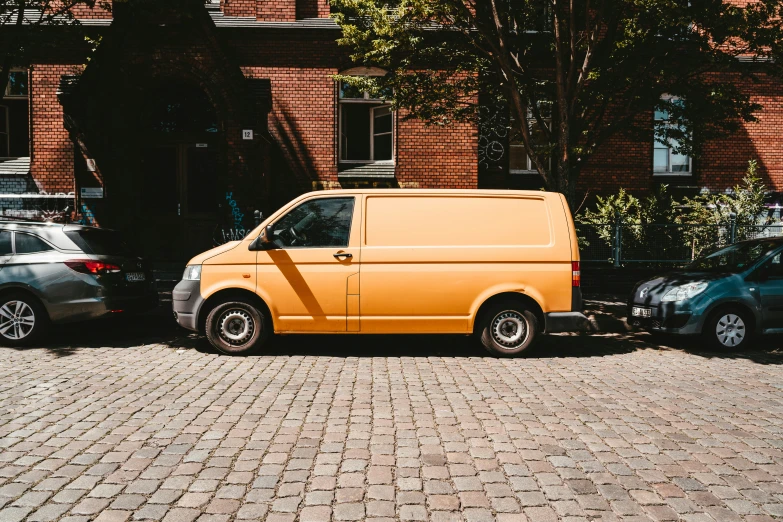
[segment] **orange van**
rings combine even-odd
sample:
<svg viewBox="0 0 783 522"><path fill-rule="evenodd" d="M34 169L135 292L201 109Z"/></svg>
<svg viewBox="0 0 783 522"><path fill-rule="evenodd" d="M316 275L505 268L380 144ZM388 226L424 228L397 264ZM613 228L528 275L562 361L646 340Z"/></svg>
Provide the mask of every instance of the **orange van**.
<svg viewBox="0 0 783 522"><path fill-rule="evenodd" d="M579 253L573 220L564 196L557 193L521 191L388 189L322 191L303 194L273 214L243 240L228 243L192 258L173 294L174 316L183 327L204 333L217 350L229 354L245 353L262 346L272 333L392 334L396 333L475 334L490 352L503 357L525 353L540 333L584 329L588 321L581 312Z"/></svg>

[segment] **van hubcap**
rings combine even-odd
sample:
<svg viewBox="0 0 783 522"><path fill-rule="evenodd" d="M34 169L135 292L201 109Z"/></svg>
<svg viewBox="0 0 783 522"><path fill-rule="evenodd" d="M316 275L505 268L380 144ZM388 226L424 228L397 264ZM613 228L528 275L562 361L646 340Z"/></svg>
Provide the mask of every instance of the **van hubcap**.
<svg viewBox="0 0 783 522"><path fill-rule="evenodd" d="M732 347L739 345L744 340L746 333L746 328L743 320L738 315L732 314L726 314L719 319L716 328L716 334L719 341L723 346Z"/></svg>
<svg viewBox="0 0 783 522"><path fill-rule="evenodd" d="M240 345L248 341L254 332L254 322L252 318L246 311L239 309L230 309L223 313L218 322L219 334L225 341L232 345Z"/></svg>
<svg viewBox="0 0 783 522"><path fill-rule="evenodd" d="M13 300L5 303L0 309L0 334L9 339L18 340L25 338L31 333L35 326L35 315L32 309L26 302Z"/></svg>
<svg viewBox="0 0 783 522"><path fill-rule="evenodd" d="M496 315L492 322L492 335L494 340L499 344L506 347L515 347L521 344L526 340L528 331L526 318L516 311L505 311Z"/></svg>

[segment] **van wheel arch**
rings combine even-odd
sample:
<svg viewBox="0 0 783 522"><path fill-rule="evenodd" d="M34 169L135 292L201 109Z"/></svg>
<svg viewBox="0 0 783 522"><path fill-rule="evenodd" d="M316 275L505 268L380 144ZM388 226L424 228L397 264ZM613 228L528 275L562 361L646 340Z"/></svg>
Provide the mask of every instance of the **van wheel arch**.
<svg viewBox="0 0 783 522"><path fill-rule="evenodd" d="M497 303L512 303L521 305L533 313L544 331L545 324L545 317L542 309L535 299L526 294L515 292L504 292L504 293L493 295L482 303L473 319L473 332L477 334L477 329L481 323L482 316Z"/></svg>
<svg viewBox="0 0 783 522"><path fill-rule="evenodd" d="M273 319L269 307L261 297L254 293L243 289L225 289L217 292L208 297L199 309L198 322L197 322L199 333L205 334L206 330L206 321L207 317L212 310L219 305L226 302L238 300L245 301L255 306L267 316L274 332Z"/></svg>

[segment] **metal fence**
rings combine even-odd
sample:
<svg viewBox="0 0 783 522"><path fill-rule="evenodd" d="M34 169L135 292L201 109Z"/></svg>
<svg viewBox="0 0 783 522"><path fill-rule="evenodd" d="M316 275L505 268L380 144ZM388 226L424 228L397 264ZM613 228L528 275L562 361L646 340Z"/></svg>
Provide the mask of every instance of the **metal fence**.
<svg viewBox="0 0 783 522"><path fill-rule="evenodd" d="M615 223L595 224L577 224L577 232L580 244L581 260L586 263L608 263L617 266L630 263L663 264L684 264L713 250L747 239L783 236L783 222L764 225L739 225L734 220L722 225L704 224L628 224L619 219Z"/></svg>

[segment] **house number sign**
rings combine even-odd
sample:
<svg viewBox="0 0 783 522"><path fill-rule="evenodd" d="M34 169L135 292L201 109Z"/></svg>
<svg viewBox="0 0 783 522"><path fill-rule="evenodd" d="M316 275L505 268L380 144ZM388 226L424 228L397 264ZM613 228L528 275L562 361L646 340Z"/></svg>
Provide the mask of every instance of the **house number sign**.
<svg viewBox="0 0 783 522"><path fill-rule="evenodd" d="M253 140L253 130L251 129L243 129L242 132L242 136L243 140Z"/></svg>

